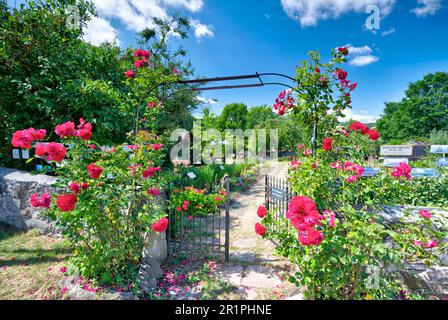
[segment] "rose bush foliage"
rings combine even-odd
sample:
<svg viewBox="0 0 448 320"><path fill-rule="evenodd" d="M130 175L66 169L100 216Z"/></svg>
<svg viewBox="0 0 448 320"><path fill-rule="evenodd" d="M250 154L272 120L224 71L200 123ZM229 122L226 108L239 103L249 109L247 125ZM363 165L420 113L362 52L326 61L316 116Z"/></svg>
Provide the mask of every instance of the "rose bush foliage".
<svg viewBox="0 0 448 320"><path fill-rule="evenodd" d="M226 197L226 192L222 190L216 193L210 193L205 189L197 189L193 187L186 187L180 190L178 189L173 189L170 197L171 209L173 212L182 213L186 216L197 217L205 217L216 212L217 208L225 203Z"/></svg>
<svg viewBox="0 0 448 320"><path fill-rule="evenodd" d="M165 156L164 146L157 132L158 122L164 106L153 98L138 90L141 86L148 85L149 77L146 73L157 73L157 70L151 70L150 60L151 54L144 50L137 50L130 62L136 67L131 78L128 70L123 76L128 87L128 98L136 104L135 135L129 134L130 143L109 147L100 145L93 140L92 124L81 118L77 124L70 121L57 125L54 131L61 142L43 142L48 132L31 128L15 132L11 141L13 146L28 149L34 148L36 158L45 159L52 167L58 178L56 185L62 190L62 194L54 195L31 195L30 202L34 207L45 207L47 215L56 220L74 252L70 259L83 276L107 284L135 281L146 234L153 232L163 233L168 228L168 221L164 208L164 198L161 191L167 184L161 170ZM177 76L167 75L162 80L168 83L175 80Z"/></svg>
<svg viewBox="0 0 448 320"><path fill-rule="evenodd" d="M333 62L344 62L348 52L344 47L334 52L332 63L322 65L317 54L312 54L312 59L298 68L299 86L297 90L300 101L287 108L325 126L321 126L320 137L321 146L315 152L303 145L298 145L299 157L290 163L290 177L291 189L296 195L290 202L286 216L277 221L275 212L266 212L262 206L257 212L261 221L255 225L255 233L278 243L277 251L286 257L299 268L291 278L291 282L304 287L307 298L322 299L387 299L398 298L398 294L403 285L397 275L387 271L389 267L396 267L405 262L423 261L429 266L438 260L437 255L446 245L441 241L446 238L445 219L422 210L417 217L408 213L394 224L389 224L381 213L383 204L396 204L402 195L410 193L410 167L404 163L393 169L384 169L374 177L363 176L365 166L372 165L370 157L380 136L378 132L359 122L351 123L348 128L339 126L336 120L345 107L349 106L350 98L344 91L346 86L351 92L357 85L344 82L348 74ZM333 82L333 87L338 87L336 98L331 95L335 92L327 87ZM326 75L320 74L325 67Z"/></svg>

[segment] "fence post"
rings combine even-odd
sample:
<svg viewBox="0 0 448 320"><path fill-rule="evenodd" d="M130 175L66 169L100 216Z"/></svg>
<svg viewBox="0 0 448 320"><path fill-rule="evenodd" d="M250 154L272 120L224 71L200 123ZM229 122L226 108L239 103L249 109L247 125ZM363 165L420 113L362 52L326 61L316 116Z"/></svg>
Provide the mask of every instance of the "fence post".
<svg viewBox="0 0 448 320"><path fill-rule="evenodd" d="M224 178L227 199L226 197L226 204L225 208L226 212L225 221L225 262L229 262L230 260L230 184L229 177L227 174Z"/></svg>
<svg viewBox="0 0 448 320"><path fill-rule="evenodd" d="M269 206L268 189L268 175L265 175L265 206L268 212L270 210Z"/></svg>

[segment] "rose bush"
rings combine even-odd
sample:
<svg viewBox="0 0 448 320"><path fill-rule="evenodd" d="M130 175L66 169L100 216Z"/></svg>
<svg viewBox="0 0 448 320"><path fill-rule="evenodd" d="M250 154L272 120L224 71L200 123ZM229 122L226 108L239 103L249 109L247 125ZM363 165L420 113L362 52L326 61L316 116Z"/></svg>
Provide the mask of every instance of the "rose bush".
<svg viewBox="0 0 448 320"><path fill-rule="evenodd" d="M172 190L170 201L172 212L182 212L185 216L198 217L205 217L216 212L217 208L225 203L226 197L226 192L222 190L216 193L208 193L206 189L197 189L193 187L186 187L180 190L176 189Z"/></svg>
<svg viewBox="0 0 448 320"><path fill-rule="evenodd" d="M159 171L164 155L163 150L155 150L156 141L143 139L140 134L132 146L122 145L111 148L102 148L88 138L90 133L84 139L73 130L72 124L62 125L56 130L62 137L62 143L51 142L47 144L41 142L35 145L35 157L44 157L52 166L58 177L56 186L63 190L61 194L51 196L47 194L30 196L31 206L48 208L44 213L57 220L64 236L68 239L73 250L72 261L83 276L98 280L105 284L132 279L137 269L143 247L145 235L149 232L164 232L167 226L164 219L166 215L162 209L160 201L154 201L153 197L158 197L161 193L149 194L148 190L158 190L165 184ZM154 171L153 175L144 175L147 170ZM89 125L81 119L81 123Z"/></svg>
<svg viewBox="0 0 448 320"><path fill-rule="evenodd" d="M14 146L28 149L34 148L36 158L42 158L50 164L58 178L56 185L63 191L58 195L31 195L30 202L35 207L45 207L47 216L57 220L63 234L69 241L73 252L71 259L82 276L107 285L114 283L128 286L130 282L135 281L146 235L152 232L164 233L168 226L161 189L167 185L161 169L165 155L164 146L158 133L158 120L163 110L162 104L138 90L143 86L149 85L149 73L164 72L152 69L150 65L151 54L144 50L137 50L132 60L137 70L129 70L122 74L129 89L128 97L137 107L134 134L129 134L130 143L109 147L101 146L92 140L92 124L81 118L77 124L69 121L56 126L55 133L62 141L43 143L46 135L45 130L36 130L32 128L15 132L11 142ZM160 80L169 83L177 78L171 75L166 75Z"/></svg>
<svg viewBox="0 0 448 320"><path fill-rule="evenodd" d="M299 98L297 103L287 109L322 124L319 139L322 144L315 152L302 145L298 146L299 157L290 164L290 175L291 189L297 195L290 201L286 215L278 221L274 212L265 213L263 209L258 210L258 216L262 219L255 227L255 232L261 236L274 240L278 244L277 251L286 257L299 268L291 278L291 282L304 287L306 296L315 299L388 299L397 298L403 286L397 274L385 272L391 266L398 267L405 262L422 261L429 265L437 261L437 256L445 246L441 240L446 237L445 219L422 211L418 217L407 214L395 224L388 224L381 214L381 204L392 203L410 191L410 167L403 163L393 169L384 169L374 177L364 177L364 171L375 148L375 143L380 137L378 132L359 122L353 122L347 128L339 126L337 120L344 108L350 105L350 93L358 84L348 82L346 72L335 64L344 62L348 51L345 47L333 52L333 60L328 64L321 64L318 55L313 52L312 59L298 68L299 85L296 91ZM394 192L397 197L383 196Z"/></svg>

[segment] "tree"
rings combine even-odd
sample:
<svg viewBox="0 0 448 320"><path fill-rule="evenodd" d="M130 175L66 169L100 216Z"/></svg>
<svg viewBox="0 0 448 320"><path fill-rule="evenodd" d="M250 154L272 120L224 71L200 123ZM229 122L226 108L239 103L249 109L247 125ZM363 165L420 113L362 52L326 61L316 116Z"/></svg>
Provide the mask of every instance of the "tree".
<svg viewBox="0 0 448 320"><path fill-rule="evenodd" d="M399 102L392 102L386 103L384 114L377 122L376 126L385 140L389 140L404 141L423 137L428 138L430 134L433 130L446 130L448 127L448 72L439 72L426 75L423 79L410 84L404 98Z"/></svg>
<svg viewBox="0 0 448 320"><path fill-rule="evenodd" d="M114 44L91 45L82 40L84 27L94 13L92 2L88 0L40 0L28 1L17 8L9 7L5 1L0 1L0 77L0 119L3 124L0 128L1 160L2 165L14 165L10 159L10 145L11 133L24 127L46 128L50 139L57 139L52 129L57 124L67 121L77 121L82 117L92 123L99 143L108 145L127 141L129 132L134 128L134 115L137 103L140 107L145 107L149 96L159 97L163 102L164 110L158 121L160 131L167 131L178 126L187 128L191 127L192 119L191 111L197 106L196 92L184 91L179 93L180 85L173 83L179 78L191 75L193 71L190 63L183 62L186 52L181 48L174 50L170 47L169 34L176 33L185 39L189 27L187 19L175 16L165 20L155 19L156 30L147 29L140 33L140 44L148 47L152 53L151 64L136 82L141 86L129 86L130 79L126 79L124 72L134 67L134 48L129 48L122 51ZM67 23L70 5L76 5L79 10L80 24L78 29ZM147 100L135 99L137 95L143 96ZM166 85L159 85L168 78Z"/></svg>
<svg viewBox="0 0 448 320"><path fill-rule="evenodd" d="M265 128L267 121L277 118L279 117L272 111L272 107L265 105L261 106L255 106L249 109L247 113L246 120L246 127L249 129L261 128Z"/></svg>
<svg viewBox="0 0 448 320"><path fill-rule="evenodd" d="M148 48L153 55L153 69L164 69L164 76L175 74L179 79L193 75L194 71L190 62L184 60L187 53L183 47L173 48L170 45L170 38L174 34L178 35L182 40L188 38L188 32L190 28L189 20L176 14L171 17L162 19L158 18L154 18L155 29L148 28L139 33L139 46ZM170 131L177 128L191 129L193 121L192 111L196 109L199 104L197 98L198 92L187 90L179 84L171 82L156 88L154 93L162 100L164 107L164 112L160 120L160 131Z"/></svg>
<svg viewBox="0 0 448 320"><path fill-rule="evenodd" d="M246 118L248 111L247 106L242 103L233 103L225 106L220 117L218 118L217 123L217 127L222 131L229 129L239 129L246 130Z"/></svg>
<svg viewBox="0 0 448 320"><path fill-rule="evenodd" d="M8 7L4 1L0 7L0 19L2 27L0 34L0 109L1 122L0 137L2 146L9 146L11 133L23 127L37 127L46 129L51 138L56 138L52 129L57 123L77 120L81 117L88 119L94 126L100 142L105 143L125 139L126 130L132 122L124 111L126 100L122 93L122 81L123 75L120 65L121 61L119 48L112 44L94 46L82 41L83 29L93 13L92 4L88 1L40 0L42 1L29 1L18 8ZM80 28L74 28L67 23L69 5L76 5L79 10ZM7 148L1 152L5 159L2 163L8 162L10 150Z"/></svg>

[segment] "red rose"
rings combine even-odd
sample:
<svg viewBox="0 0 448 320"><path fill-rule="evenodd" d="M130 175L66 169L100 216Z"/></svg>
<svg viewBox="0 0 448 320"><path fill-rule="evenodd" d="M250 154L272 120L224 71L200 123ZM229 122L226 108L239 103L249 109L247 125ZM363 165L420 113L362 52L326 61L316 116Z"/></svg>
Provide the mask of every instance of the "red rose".
<svg viewBox="0 0 448 320"><path fill-rule="evenodd" d="M37 156L41 157L45 157L45 145L43 143L39 143L35 148L35 152Z"/></svg>
<svg viewBox="0 0 448 320"><path fill-rule="evenodd" d="M266 232L266 228L259 223L256 223L255 226L255 230L256 234L261 235L259 236L264 236L264 235Z"/></svg>
<svg viewBox="0 0 448 320"><path fill-rule="evenodd" d="M359 84L355 82L355 83L350 84L349 87L350 91L354 91L358 85Z"/></svg>
<svg viewBox="0 0 448 320"><path fill-rule="evenodd" d="M45 152L47 155L46 160L49 161L61 162L65 157L66 155L66 149L62 144L51 142L52 143L48 143L45 147Z"/></svg>
<svg viewBox="0 0 448 320"><path fill-rule="evenodd" d="M32 134L34 140L40 141L41 140L45 139L46 134L46 130L44 129L34 130L33 128L34 132Z"/></svg>
<svg viewBox="0 0 448 320"><path fill-rule="evenodd" d="M160 171L160 167L149 167L148 169L143 171L142 174L143 177L146 178L154 176L156 173L156 172Z"/></svg>
<svg viewBox="0 0 448 320"><path fill-rule="evenodd" d="M137 49L134 54L134 57L143 57L147 59L149 59L151 55L149 51L141 49Z"/></svg>
<svg viewBox="0 0 448 320"><path fill-rule="evenodd" d="M89 184L85 182L84 183L83 182L81 186L83 190L87 190L89 186Z"/></svg>
<svg viewBox="0 0 448 320"><path fill-rule="evenodd" d="M33 207L43 207L47 208L50 206L51 202L51 198L48 194L44 194L39 198L40 197L36 194L32 194L30 197L30 202Z"/></svg>
<svg viewBox="0 0 448 320"><path fill-rule="evenodd" d="M68 194L66 195L59 195L57 198L57 205L60 210L64 212L66 212L73 211L78 200L77 196L75 195Z"/></svg>
<svg viewBox="0 0 448 320"><path fill-rule="evenodd" d="M80 192L81 187L78 183L74 182L70 184L69 187L75 194L79 194Z"/></svg>
<svg viewBox="0 0 448 320"><path fill-rule="evenodd" d="M104 170L99 166L97 166L93 163L92 163L88 165L87 168L89 175L92 179L98 179L101 175Z"/></svg>
<svg viewBox="0 0 448 320"><path fill-rule="evenodd" d="M380 136L379 132L373 129L370 129L368 132L368 134L371 140L373 141L377 141L380 137Z"/></svg>
<svg viewBox="0 0 448 320"><path fill-rule="evenodd" d="M61 138L66 137L73 136L75 131L75 125L74 123L69 121L62 124L56 126L55 131L56 135L57 133Z"/></svg>
<svg viewBox="0 0 448 320"><path fill-rule="evenodd" d="M341 69L337 69L335 72L335 74L339 80L346 80L348 73L345 71Z"/></svg>
<svg viewBox="0 0 448 320"><path fill-rule="evenodd" d="M362 134L365 135L369 133L369 127L362 123L358 122L353 122L349 127L350 130L354 131L358 131Z"/></svg>
<svg viewBox="0 0 448 320"><path fill-rule="evenodd" d="M325 138L323 141L322 148L326 151L330 151L332 147L332 142L333 142L331 138Z"/></svg>
<svg viewBox="0 0 448 320"><path fill-rule="evenodd" d="M257 211L257 215L261 218L264 218L267 214L267 210L264 206L260 206Z"/></svg>
<svg viewBox="0 0 448 320"><path fill-rule="evenodd" d="M152 144L151 147L154 151L157 151L163 148L165 146L162 144Z"/></svg>
<svg viewBox="0 0 448 320"><path fill-rule="evenodd" d="M80 121L80 125L78 125L77 129L74 133L75 136L80 138L84 140L90 140L92 136L92 127L91 123L87 122L85 122L85 120L81 118Z"/></svg>
<svg viewBox="0 0 448 320"><path fill-rule="evenodd" d="M397 167L395 167L392 173L392 176L396 178L404 177L408 180L409 180L413 177L411 175L412 169L408 164L404 163L400 163Z"/></svg>
<svg viewBox="0 0 448 320"><path fill-rule="evenodd" d="M170 221L166 218L161 218L160 220L152 224L152 229L154 232L161 233L165 232L168 226L169 222Z"/></svg>
<svg viewBox="0 0 448 320"><path fill-rule="evenodd" d="M161 193L159 189L155 188L152 188L147 191L149 195L156 196L160 196Z"/></svg>
<svg viewBox="0 0 448 320"><path fill-rule="evenodd" d="M349 49L345 47L340 47L339 49L338 47L338 51L342 53L342 54L346 56L347 55L349 54Z"/></svg>
<svg viewBox="0 0 448 320"><path fill-rule="evenodd" d="M44 129L36 130L33 128L28 128L30 129L23 130L19 130L15 132L14 133L11 142L12 145L17 148L30 149L32 144L35 140L39 141L44 139L46 134L46 130Z"/></svg>
<svg viewBox="0 0 448 320"><path fill-rule="evenodd" d="M135 72L132 70L130 70L124 73L127 78L135 78Z"/></svg>
<svg viewBox="0 0 448 320"><path fill-rule="evenodd" d="M149 102L147 105L149 109L156 108L157 106L156 102Z"/></svg>

